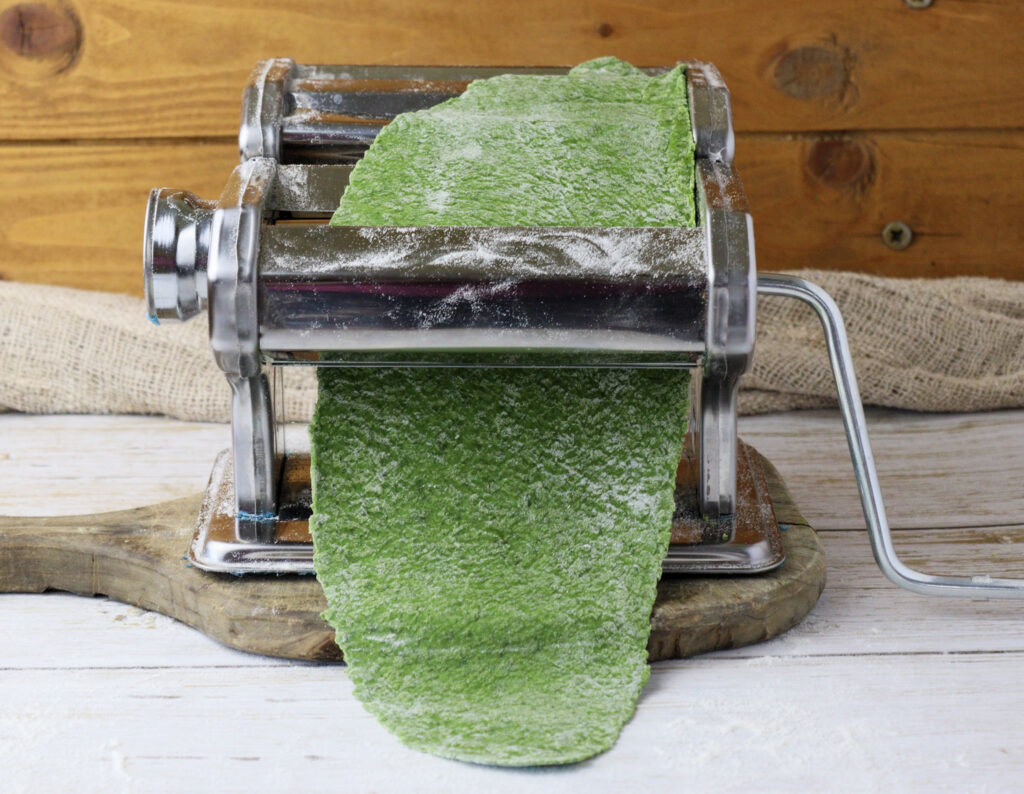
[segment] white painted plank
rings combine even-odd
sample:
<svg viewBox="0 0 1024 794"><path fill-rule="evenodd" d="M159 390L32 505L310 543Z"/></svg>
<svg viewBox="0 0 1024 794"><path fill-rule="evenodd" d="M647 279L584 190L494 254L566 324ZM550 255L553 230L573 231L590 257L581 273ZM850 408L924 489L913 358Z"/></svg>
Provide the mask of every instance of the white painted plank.
<svg viewBox="0 0 1024 794"><path fill-rule="evenodd" d="M55 592L40 594L0 594L0 678L10 669L66 670L70 669L134 667L261 666L290 663L228 648L198 631L161 614L103 598L87 598Z"/></svg>
<svg viewBox="0 0 1024 794"><path fill-rule="evenodd" d="M184 422L160 417L59 415L43 416L9 413L0 415L0 515L65 515L125 509L186 496L204 489L217 453L231 444L230 427L225 424ZM309 448L304 427L288 426L288 444L294 448Z"/></svg>
<svg viewBox="0 0 1024 794"><path fill-rule="evenodd" d="M157 670L17 671L0 676L0 766L6 777L4 791L169 792L204 790L223 792L430 792L439 791L540 792L705 791L710 792L877 791L994 792L1016 790L1024 758L1024 680L1019 653L954 657L916 656L754 661L703 659L672 666L657 665L636 714L611 752L583 764L560 769L504 770L446 761L404 749L360 707L343 670L333 667L171 671Z"/></svg>
<svg viewBox="0 0 1024 794"><path fill-rule="evenodd" d="M4 414L0 416L0 513L11 515L64 515L125 509L184 496L200 491L205 486L216 452L230 445L230 427L222 424L184 422L154 417L88 416L36 416L20 414Z"/></svg>
<svg viewBox="0 0 1024 794"><path fill-rule="evenodd" d="M68 514L123 509L194 493L204 487L214 455L231 442L227 425L182 422L158 417L0 415L0 513L11 515ZM962 415L925 415L875 409L867 416L893 527L971 526L1019 523L1024 517L1024 410ZM807 411L741 419L741 434L777 465L811 523L819 529L861 527L863 520L838 412ZM292 427L289 442L293 447L304 444L302 428Z"/></svg>
<svg viewBox="0 0 1024 794"><path fill-rule="evenodd" d="M870 653L966 653L1024 650L1024 604L1019 601L925 597L906 591L887 581L873 560L866 532L828 531L821 533L828 566L827 586L816 608L800 625L770 642L726 652L722 655L746 658L757 657L822 656ZM990 529L901 530L895 544L905 561L928 572L1003 575L1024 578L1024 526Z"/></svg>
<svg viewBox="0 0 1024 794"><path fill-rule="evenodd" d="M1020 523L1024 518L1024 410L954 415L933 415L875 409L868 412L869 430L891 527L926 528L940 526L975 526ZM818 529L864 527L863 517L840 417L836 411L810 411L741 418L740 435L776 465L810 523Z"/></svg>

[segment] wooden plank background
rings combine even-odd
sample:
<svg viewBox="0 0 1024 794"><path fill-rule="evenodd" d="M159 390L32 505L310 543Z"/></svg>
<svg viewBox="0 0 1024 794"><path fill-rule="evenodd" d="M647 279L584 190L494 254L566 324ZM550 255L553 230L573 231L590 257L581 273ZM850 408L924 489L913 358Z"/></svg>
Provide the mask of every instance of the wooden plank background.
<svg viewBox="0 0 1024 794"><path fill-rule="evenodd" d="M795 0L573 0L569 2L474 0L434 3L409 0L314 2L307 0L41 0L0 2L0 278L141 293L140 250L144 201L150 186L169 185L216 197L236 159L235 144L241 89L248 71L259 58L288 55L300 62L516 65L570 64L609 53L646 66L693 58L715 62L731 87L737 131L737 164L753 205L760 268L824 267L908 276L982 275L1024 279L1024 5L1014 0L936 0L926 9L913 9L903 0L831 0L813 5ZM902 252L884 247L880 230L890 220L903 220L914 230L914 242Z"/></svg>

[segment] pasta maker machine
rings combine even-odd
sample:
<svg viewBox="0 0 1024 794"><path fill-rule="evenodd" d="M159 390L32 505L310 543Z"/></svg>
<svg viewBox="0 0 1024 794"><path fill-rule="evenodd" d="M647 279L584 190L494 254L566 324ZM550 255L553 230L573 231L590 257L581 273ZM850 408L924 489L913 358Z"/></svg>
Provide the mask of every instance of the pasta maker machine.
<svg viewBox="0 0 1024 794"><path fill-rule="evenodd" d="M916 592L1000 597L1024 596L1022 582L984 577L939 577L912 570L897 558L890 537L841 316L833 300L817 286L793 276L756 274L752 220L740 180L733 167L734 139L728 90L714 66L688 62L686 74L696 155L696 228L430 227L328 226L355 164L383 126L400 113L422 109L456 96L473 80L503 74L562 74L568 69L301 65L284 58L258 63L244 91L239 141L241 158L218 201L203 201L188 191L153 189L146 212L144 251L145 293L151 320L187 320L207 309L213 355L231 386L233 448L216 462L188 557L200 569L238 573L311 573L309 455L287 453L282 440L284 366L568 366L685 367L691 370L691 429L680 465L673 541L663 567L671 572L748 573L770 570L783 562L782 545L762 475L737 440L737 384L753 358L757 294L795 298L812 306L822 320L875 559L889 579Z"/></svg>

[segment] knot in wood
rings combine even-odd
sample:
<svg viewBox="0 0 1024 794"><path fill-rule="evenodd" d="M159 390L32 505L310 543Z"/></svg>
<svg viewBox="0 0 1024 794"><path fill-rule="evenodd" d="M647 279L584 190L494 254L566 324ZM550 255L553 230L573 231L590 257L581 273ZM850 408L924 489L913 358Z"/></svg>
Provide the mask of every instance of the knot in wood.
<svg viewBox="0 0 1024 794"><path fill-rule="evenodd" d="M870 183L873 175L873 159L870 149L863 142L849 138L822 138L815 141L807 155L807 169L815 180L833 189L849 189L862 190Z"/></svg>
<svg viewBox="0 0 1024 794"><path fill-rule="evenodd" d="M851 79L847 56L839 48L819 46L802 46L783 53L774 66L774 83L778 89L792 98L806 100L840 98L845 94Z"/></svg>
<svg viewBox="0 0 1024 794"><path fill-rule="evenodd" d="M81 45L81 28L73 12L65 4L21 3L6 8L0 15L0 38L5 48L15 55L28 58L52 57L76 53Z"/></svg>

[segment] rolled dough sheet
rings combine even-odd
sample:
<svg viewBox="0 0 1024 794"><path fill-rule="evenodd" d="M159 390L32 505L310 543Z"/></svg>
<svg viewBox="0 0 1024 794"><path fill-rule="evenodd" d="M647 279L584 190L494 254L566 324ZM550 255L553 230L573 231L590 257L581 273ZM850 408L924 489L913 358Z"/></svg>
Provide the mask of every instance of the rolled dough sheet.
<svg viewBox="0 0 1024 794"><path fill-rule="evenodd" d="M693 143L684 70L682 66L654 79L618 59L606 58L580 64L566 76L507 75L473 82L462 95L427 110L401 115L385 127L354 170L332 223L339 225L408 225L695 226Z"/></svg>
<svg viewBox="0 0 1024 794"><path fill-rule="evenodd" d="M612 746L648 677L646 644L661 562L669 540L675 472L686 427L688 374L669 370L387 368L323 368L312 430L315 567L329 604L325 617L335 628L358 696L369 711L408 745L449 758L500 765L562 764L587 758ZM692 152L683 70L653 80L614 58L577 66L567 77L500 77L471 84L463 96L426 111L401 116L384 130L358 166L333 222L345 224L554 225L693 225Z"/></svg>

